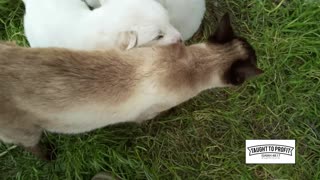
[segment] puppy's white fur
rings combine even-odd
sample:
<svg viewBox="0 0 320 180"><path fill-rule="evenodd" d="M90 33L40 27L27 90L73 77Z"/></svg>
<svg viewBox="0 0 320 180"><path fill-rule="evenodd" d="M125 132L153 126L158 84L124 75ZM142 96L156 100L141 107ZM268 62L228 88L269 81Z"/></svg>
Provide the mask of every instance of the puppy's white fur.
<svg viewBox="0 0 320 180"><path fill-rule="evenodd" d="M167 9L172 25L182 34L183 40L187 40L191 38L196 32L199 28L202 22L206 9L205 0L156 0L159 2L163 5L165 9ZM97 7L103 6L108 3L109 0L86 0L89 5L94 8L99 8ZM147 7L149 6L145 6L143 7Z"/></svg>
<svg viewBox="0 0 320 180"><path fill-rule="evenodd" d="M101 8L91 11L88 8L85 3L80 0L23 0L26 7L26 13L24 18L25 32L31 47L60 47L76 49L101 49L115 47L119 42L119 37L121 37L121 33L135 32L138 37L128 36L124 36L133 38L125 41L128 43L127 49L131 48L132 44L136 46L162 45L175 43L181 39L181 35L171 24L166 10L159 3L154 0L141 0L137 1L127 0L108 0L106 4ZM142 4L149 8L142 8Z"/></svg>

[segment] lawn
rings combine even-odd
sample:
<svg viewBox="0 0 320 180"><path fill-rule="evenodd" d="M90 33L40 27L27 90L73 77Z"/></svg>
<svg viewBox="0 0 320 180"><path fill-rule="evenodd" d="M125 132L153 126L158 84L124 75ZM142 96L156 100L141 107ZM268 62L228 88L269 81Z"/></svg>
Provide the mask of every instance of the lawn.
<svg viewBox="0 0 320 180"><path fill-rule="evenodd" d="M218 18L225 12L230 12L234 26L238 33L247 38L257 50L259 66L266 71L263 75L237 88L216 89L208 91L153 120L140 125L126 124L107 127L90 133L70 136L46 133L41 140L55 144L58 157L56 161L48 163L39 160L17 147L5 144L0 144L0 179L89 179L98 172L106 171L122 179L254 179L320 179L320 3L310 0L284 0L280 1L270 0L207 0L208 9L202 29L194 38L191 43L202 41L213 31ZM296 165L245 165L245 139L296 139ZM29 46L24 36L22 19L24 11L23 3L18 0L0 0L0 40L16 40L20 45Z"/></svg>

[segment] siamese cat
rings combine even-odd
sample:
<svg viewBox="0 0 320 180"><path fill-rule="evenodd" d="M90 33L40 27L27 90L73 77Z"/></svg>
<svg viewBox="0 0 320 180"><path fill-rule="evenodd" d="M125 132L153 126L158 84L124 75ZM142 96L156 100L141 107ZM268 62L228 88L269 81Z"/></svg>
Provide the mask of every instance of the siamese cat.
<svg viewBox="0 0 320 180"><path fill-rule="evenodd" d="M245 39L235 35L230 22L229 16L226 14L222 19L213 35L209 37L208 42L185 46L182 42L171 45L155 47L147 47L137 48L127 51L114 50L94 51L81 51L53 48L24 48L5 43L0 45L0 139L6 143L12 143L23 146L27 150L44 159L48 159L50 153L43 149L39 143L43 130L56 133L73 134L87 132L113 124L125 122L139 122L151 119L160 113L178 105L194 97L203 91L213 88L241 85L246 79L263 73L257 66L257 60L255 52L251 45Z"/></svg>
<svg viewBox="0 0 320 180"><path fill-rule="evenodd" d="M112 0L106 5L93 11L89 10L85 3L80 0L23 0L26 10L24 18L24 25L25 33L31 47L57 47L81 50L106 49L118 47L124 49L130 49L136 47L143 46L164 45L173 44L181 41L181 35L171 24L166 10L156 0L140 0L136 1L128 0ZM121 36L129 37L126 48L121 45L127 42L121 42ZM135 32L136 36L130 36L130 31ZM148 8L142 7L142 4Z"/></svg>

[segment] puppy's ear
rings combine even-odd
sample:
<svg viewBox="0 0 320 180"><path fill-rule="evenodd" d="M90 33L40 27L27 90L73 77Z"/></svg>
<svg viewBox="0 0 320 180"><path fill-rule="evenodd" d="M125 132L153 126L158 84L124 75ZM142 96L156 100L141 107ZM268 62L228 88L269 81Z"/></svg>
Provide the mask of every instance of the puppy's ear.
<svg viewBox="0 0 320 180"><path fill-rule="evenodd" d="M231 24L229 15L227 12L222 18L219 23L214 34L209 37L208 41L212 43L216 43L223 44L229 42L233 40L235 36L234 35L234 31Z"/></svg>
<svg viewBox="0 0 320 180"><path fill-rule="evenodd" d="M123 50L128 50L133 48L137 46L138 44L138 36L137 32L133 31L124 31L126 32L121 32L118 34L117 41L117 47L118 47Z"/></svg>
<svg viewBox="0 0 320 180"><path fill-rule="evenodd" d="M254 77L259 75L263 73L263 70L260 69L255 66L248 61L243 61L239 60L239 61L234 62L227 72L225 74L225 80L226 80L228 84L236 85L240 85L244 83L247 80Z"/></svg>

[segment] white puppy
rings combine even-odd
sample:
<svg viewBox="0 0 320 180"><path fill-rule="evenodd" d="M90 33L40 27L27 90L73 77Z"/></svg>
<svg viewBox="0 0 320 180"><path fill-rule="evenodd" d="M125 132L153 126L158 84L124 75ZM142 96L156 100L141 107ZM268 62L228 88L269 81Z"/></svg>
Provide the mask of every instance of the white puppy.
<svg viewBox="0 0 320 180"><path fill-rule="evenodd" d="M199 28L202 22L206 9L205 0L156 0L159 2L167 9L172 25L182 34L183 40L187 40L191 38L196 32ZM103 6L109 2L111 0L86 0L86 1L90 7L97 8ZM145 7L149 7L144 5L143 5ZM118 0L121 1L123 0Z"/></svg>
<svg viewBox="0 0 320 180"><path fill-rule="evenodd" d="M79 0L23 0L26 7L26 13L24 18L25 32L31 47L60 47L76 49L86 49L84 50L111 48L117 46L125 49L129 49L138 46L162 45L175 43L181 40L181 35L171 24L166 10L156 0L141 0L137 1L127 0L108 0L107 4L101 8L91 11L88 8L85 3ZM142 4L149 8L142 8Z"/></svg>

